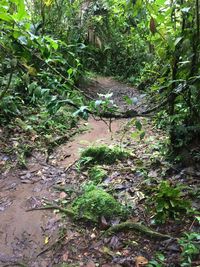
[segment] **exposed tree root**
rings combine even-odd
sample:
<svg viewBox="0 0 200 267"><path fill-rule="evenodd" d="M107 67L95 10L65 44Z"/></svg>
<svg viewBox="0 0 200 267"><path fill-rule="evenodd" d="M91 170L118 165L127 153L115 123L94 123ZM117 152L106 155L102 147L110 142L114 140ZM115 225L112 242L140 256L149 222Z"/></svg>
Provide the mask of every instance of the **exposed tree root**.
<svg viewBox="0 0 200 267"><path fill-rule="evenodd" d="M48 209L52 210L56 210L56 209L60 211L61 212L65 213L67 216L71 217L75 220L91 221L95 223L97 222L96 220L92 219L92 218L85 215L80 217L76 214L73 210L60 207L61 206L53 205L49 205L47 206L40 207L36 208L32 208L25 211L27 212L41 210L48 210Z"/></svg>
<svg viewBox="0 0 200 267"><path fill-rule="evenodd" d="M63 208L59 206L53 205L51 206L45 206L36 208L32 208L25 211L28 212L38 210L45 210L52 209L56 209L62 212L71 217L75 217L75 214L72 210Z"/></svg>
<svg viewBox="0 0 200 267"><path fill-rule="evenodd" d="M108 236L122 231L132 230L130 231L137 231L146 236L156 239L174 239L174 238L168 235L162 234L158 232L154 231L151 229L145 226L138 223L131 222L127 221L111 227L102 235Z"/></svg>

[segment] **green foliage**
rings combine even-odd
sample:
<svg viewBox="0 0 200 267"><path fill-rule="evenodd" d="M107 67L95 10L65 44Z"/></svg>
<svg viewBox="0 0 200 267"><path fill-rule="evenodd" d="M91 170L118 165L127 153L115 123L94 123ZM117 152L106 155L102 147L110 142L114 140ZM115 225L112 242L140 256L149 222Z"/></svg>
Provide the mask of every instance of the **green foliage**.
<svg viewBox="0 0 200 267"><path fill-rule="evenodd" d="M15 147L15 152L17 159L17 163L20 168L27 168L26 164L27 162L26 163L26 158L31 155L31 150L32 150L31 146L27 145L29 144L24 144L20 145L19 143L19 145Z"/></svg>
<svg viewBox="0 0 200 267"><path fill-rule="evenodd" d="M145 39L141 38L141 34L149 31L145 29L143 21L139 20L146 17L144 12L138 8L138 14L133 15L135 12L135 7L131 3L124 0L118 1L113 0L105 1L97 0L99 1L91 2L85 14L83 22L87 31L89 27L88 47L86 49L86 54L87 58L86 65L96 71L109 75L121 76L121 77L126 78L137 75L144 64L144 61L148 60L147 52L148 48L145 43ZM93 34L91 31L92 28Z"/></svg>
<svg viewBox="0 0 200 267"><path fill-rule="evenodd" d="M102 94L98 94L99 98L99 100L93 101L90 102L90 110L94 111L98 114L100 115L103 114L108 113L110 114L115 112L119 109L118 108L114 103L115 102L111 99L113 94L114 93L108 93L104 95Z"/></svg>
<svg viewBox="0 0 200 267"><path fill-rule="evenodd" d="M152 203L154 207L155 217L154 215L155 221L155 222L159 223L163 223L167 221L168 218L177 219L181 217L179 216L185 214L190 211L191 211L191 203L183 197L183 193L181 191L181 186L179 185L175 186L175 187L171 185L168 181L162 181L157 187L153 189L153 194L151 198L150 199L151 205Z"/></svg>
<svg viewBox="0 0 200 267"><path fill-rule="evenodd" d="M87 32L88 40L87 38L88 45L84 52L84 62L89 68L108 75L113 75L122 77L133 83L140 85L139 88L147 88L148 92L153 100L158 103L164 103L159 109L165 111L159 114L158 123L166 127L170 136L170 147L175 154L180 154L181 148L185 149L189 145L194 146L198 140L199 132L199 119L200 115L199 96L198 90L199 86L199 45L200 36L199 32L200 24L198 17L198 2L195 4L189 1L184 2L154 1L148 1L144 2L140 0L134 1L99 0L90 3L85 12L83 18L83 31Z"/></svg>
<svg viewBox="0 0 200 267"><path fill-rule="evenodd" d="M80 159L79 164L83 166L87 166L97 164L112 164L116 162L118 160L122 160L126 158L130 155L128 152L121 148L117 146L115 147L109 147L105 145L101 145L97 146L89 147L82 152L81 155Z"/></svg>
<svg viewBox="0 0 200 267"><path fill-rule="evenodd" d="M10 129L17 127L24 132L28 132L38 137L45 142L57 135L62 135L67 130L75 126L77 121L77 116L73 115L75 108L71 105L74 103L78 106L83 106L83 97L78 91L74 89L75 84L84 72L83 68L80 62L80 58L78 54L82 52L81 43L68 43L52 33L42 32L36 29L39 25L40 17L34 13L34 6L39 1L34 1L34 4L30 6L26 2L26 8L23 0L17 1L1 1L0 8L0 57L1 61L0 66L0 125L8 126L8 121ZM35 24L31 24L31 20L35 20ZM44 6L45 12L48 10Z"/></svg>
<svg viewBox="0 0 200 267"><path fill-rule="evenodd" d="M193 233L185 233L183 237L179 239L179 243L182 249L181 258L181 267L188 267L193 266L192 264L192 260L196 257L194 256L198 256L200 252L200 247L199 243L200 239L200 234L195 232L191 232Z"/></svg>
<svg viewBox="0 0 200 267"><path fill-rule="evenodd" d="M97 166L97 165L89 169L88 173L89 177L90 180L96 185L102 182L102 180L106 177L107 173L101 166Z"/></svg>
<svg viewBox="0 0 200 267"><path fill-rule="evenodd" d="M94 221L98 221L99 220L101 216L103 216L107 219L109 219L117 216L124 217L126 213L126 212L123 206L119 203L109 194L102 189L98 188L93 185L92 185L85 187L85 192L72 203L72 207L73 211L77 214L77 216L81 218L82 216L89 218Z"/></svg>
<svg viewBox="0 0 200 267"><path fill-rule="evenodd" d="M161 267L165 266L164 260L165 262L165 256L161 253L157 252L155 256L154 255L154 259L150 260L147 266L148 267Z"/></svg>

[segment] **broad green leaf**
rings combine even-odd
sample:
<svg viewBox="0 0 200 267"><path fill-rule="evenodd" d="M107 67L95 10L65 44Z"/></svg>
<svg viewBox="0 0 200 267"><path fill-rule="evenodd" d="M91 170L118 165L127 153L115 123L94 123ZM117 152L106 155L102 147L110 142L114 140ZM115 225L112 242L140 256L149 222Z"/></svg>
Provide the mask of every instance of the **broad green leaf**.
<svg viewBox="0 0 200 267"><path fill-rule="evenodd" d="M17 1L15 0L14 3L16 4L17 8L17 13L16 13L13 15L12 16L15 20L20 21L26 17L27 15L25 8L25 5L24 0L17 0Z"/></svg>
<svg viewBox="0 0 200 267"><path fill-rule="evenodd" d="M4 21L10 22L14 20L13 19L12 16L6 13L1 13L0 11L0 19Z"/></svg>

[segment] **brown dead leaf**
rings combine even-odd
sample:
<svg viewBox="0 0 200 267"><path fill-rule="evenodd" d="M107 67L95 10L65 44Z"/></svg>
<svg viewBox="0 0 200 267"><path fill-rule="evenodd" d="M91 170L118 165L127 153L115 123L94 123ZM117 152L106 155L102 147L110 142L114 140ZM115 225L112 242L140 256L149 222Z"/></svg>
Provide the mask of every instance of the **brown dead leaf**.
<svg viewBox="0 0 200 267"><path fill-rule="evenodd" d="M69 256L68 252L65 252L62 257L62 259L64 262L68 261Z"/></svg>
<svg viewBox="0 0 200 267"><path fill-rule="evenodd" d="M135 258L135 267L139 267L146 266L148 264L148 260L144 257L142 256L138 256L136 257Z"/></svg>
<svg viewBox="0 0 200 267"><path fill-rule="evenodd" d="M97 238L96 237L95 233L92 233L90 237L93 239Z"/></svg>
<svg viewBox="0 0 200 267"><path fill-rule="evenodd" d="M101 216L100 225L101 229L106 229L110 226L109 225L104 216Z"/></svg>

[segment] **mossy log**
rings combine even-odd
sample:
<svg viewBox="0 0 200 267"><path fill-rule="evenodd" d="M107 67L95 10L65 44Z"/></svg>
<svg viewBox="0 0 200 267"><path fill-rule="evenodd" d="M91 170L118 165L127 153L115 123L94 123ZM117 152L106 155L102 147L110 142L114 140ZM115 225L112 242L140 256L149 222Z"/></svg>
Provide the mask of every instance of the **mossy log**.
<svg viewBox="0 0 200 267"><path fill-rule="evenodd" d="M168 239L174 239L174 238L168 235L164 234L154 231L148 227L143 225L139 223L135 223L133 222L127 221L111 227L107 230L106 231L103 235L105 236L109 236L110 235L115 234L122 231L135 231L139 232L144 235L152 238L155 239L163 240Z"/></svg>

